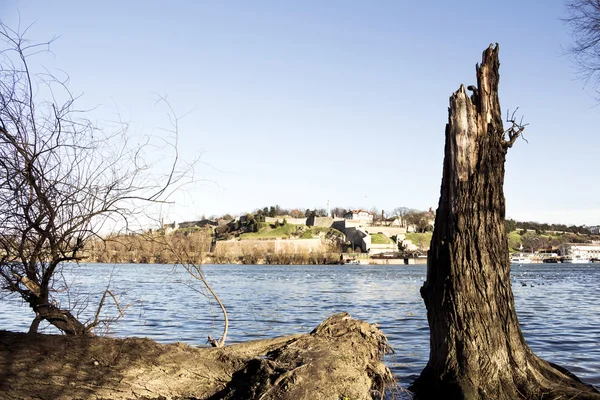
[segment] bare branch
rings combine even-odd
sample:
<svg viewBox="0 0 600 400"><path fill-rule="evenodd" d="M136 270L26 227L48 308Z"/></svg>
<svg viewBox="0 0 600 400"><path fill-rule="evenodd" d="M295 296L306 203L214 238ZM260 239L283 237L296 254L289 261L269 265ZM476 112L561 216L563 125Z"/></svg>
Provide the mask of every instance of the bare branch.
<svg viewBox="0 0 600 400"><path fill-rule="evenodd" d="M220 339L214 339L208 335L208 342L214 347L219 347L223 346L226 340L228 332L229 322L227 311L225 306L217 294L207 280L200 262L194 260L199 258L192 256L186 247L182 245L182 242L176 239L168 240L166 235L145 234L145 238L146 242L153 242L158 244L160 248L170 253L172 257L176 260L176 266L181 266L191 277L200 282L204 288L208 291L210 295L218 304L224 319L223 333Z"/></svg>
<svg viewBox="0 0 600 400"><path fill-rule="evenodd" d="M568 16L563 20L571 30L571 34L574 42L566 49L573 59L577 67L577 71L579 78L583 80L585 85L590 84L597 88L600 83L600 3L596 0L575 0L567 4L567 10ZM600 99L600 91L597 90L597 94Z"/></svg>
<svg viewBox="0 0 600 400"><path fill-rule="evenodd" d="M124 311L129 305L124 308L122 308L118 300L114 294L107 288L104 292L97 309L94 318L94 320L86 325L86 331L89 333L99 325L102 324L106 325L108 327L112 323L116 322L121 318L125 316ZM110 318L100 319L100 314L105 302L107 295L109 295L113 300L119 312L119 316Z"/></svg>
<svg viewBox="0 0 600 400"><path fill-rule="evenodd" d="M525 142L528 142L522 134L528 124L523 124L523 116L519 122L516 121L515 115L518 110L518 106L509 117L509 109L507 112L506 122L512 123L508 129L504 131L504 136L509 138L503 142L505 147L506 148L511 148L520 135Z"/></svg>
<svg viewBox="0 0 600 400"><path fill-rule="evenodd" d="M56 290L53 278L66 262L77 262L85 258L83 251L87 242L99 237L108 224L129 228L144 217L150 205L167 202L173 191L190 182L193 176L189 166L181 167L178 151L178 119L165 97L160 100L160 105L167 108L171 124L169 138L144 137L140 144L131 142L127 124L120 119L109 129L103 129L86 118L86 111L76 107L79 98L68 89L69 76L63 72L59 76L44 68L37 72L30 68L29 60L49 53L51 41L33 44L24 38L27 28L22 32L0 24L0 132L0 250L3 255L0 265L0 287L20 295L37 314L31 329L36 330L39 321L46 319L67 334L88 334L91 328L83 325L71 312L73 308L63 309L52 299ZM158 141L170 166L166 172L159 173L153 168L154 162L146 159L146 153ZM112 297L121 313L121 308L111 291L106 288L92 325L100 323L99 315L107 296Z"/></svg>

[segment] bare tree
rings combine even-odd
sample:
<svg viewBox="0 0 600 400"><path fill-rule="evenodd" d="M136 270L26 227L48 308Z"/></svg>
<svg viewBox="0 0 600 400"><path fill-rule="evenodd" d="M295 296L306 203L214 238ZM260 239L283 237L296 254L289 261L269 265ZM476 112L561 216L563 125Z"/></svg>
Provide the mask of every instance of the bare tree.
<svg viewBox="0 0 600 400"><path fill-rule="evenodd" d="M541 236L528 236L526 237L522 237L521 241L524 248L532 253L533 253L542 249L546 249L550 246L550 242L547 237Z"/></svg>
<svg viewBox="0 0 600 400"><path fill-rule="evenodd" d="M579 75L586 83L590 83L594 86L598 86L600 82L600 2L597 0L575 0L567 4L568 16L564 20L566 24L570 27L573 39L573 44L567 48L568 52L572 55L578 68ZM596 91L599 98L600 98L600 91Z"/></svg>
<svg viewBox="0 0 600 400"><path fill-rule="evenodd" d="M507 152L523 131L524 125L515 123L504 130L498 94L499 76L499 47L491 45L483 53L481 65L476 65L477 85L468 88L473 92L470 96L463 85L450 98L442 182L435 226L428 257L427 279L420 290L426 306L430 333L430 355L427 365L413 386L419 399L600 399L600 394L592 387L585 385L565 369L540 359L526 344L518 322L511 285L507 236L505 230L504 165Z"/></svg>
<svg viewBox="0 0 600 400"><path fill-rule="evenodd" d="M422 211L413 211L408 213L403 216L403 221L408 225L413 225L417 232L423 232L430 231L432 226L431 224L432 220L432 216L428 212Z"/></svg>
<svg viewBox="0 0 600 400"><path fill-rule="evenodd" d="M82 251L88 239L96 237L108 226L120 226L127 230L143 214L149 203L163 202L185 175L177 172L179 163L176 150L176 136L162 146L172 146L171 168L164 175L154 175L150 164L144 159L147 149L154 144L149 137L140 145L128 142L126 124L118 123L116 132L108 133L99 129L85 118L85 112L76 108L77 98L70 93L66 79L60 79L48 71L37 73L30 68L30 59L46 52L50 43L31 43L24 38L24 34L0 24L0 35L4 48L0 53L0 203L0 280L3 290L20 295L30 306L36 315L29 332L36 332L40 321L46 320L67 335L88 334L90 329L70 311L61 306L53 291L55 278L65 263L80 261L83 257Z"/></svg>
<svg viewBox="0 0 600 400"><path fill-rule="evenodd" d="M298 210L300 209L293 209L291 210L290 211L290 216L293 218L303 218L304 216L304 211Z"/></svg>
<svg viewBox="0 0 600 400"><path fill-rule="evenodd" d="M393 218L398 218L402 226L406 226L406 222L404 217L415 210L405 207L395 207L388 215L388 217Z"/></svg>

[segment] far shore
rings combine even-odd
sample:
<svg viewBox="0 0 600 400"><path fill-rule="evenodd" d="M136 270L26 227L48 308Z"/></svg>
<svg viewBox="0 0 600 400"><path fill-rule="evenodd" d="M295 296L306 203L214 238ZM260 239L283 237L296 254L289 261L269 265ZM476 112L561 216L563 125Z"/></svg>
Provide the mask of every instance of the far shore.
<svg viewBox="0 0 600 400"><path fill-rule="evenodd" d="M423 265L427 264L427 258L423 257L415 258L383 258L357 257L346 257L344 254L344 261L329 262L325 259L320 262L322 260L310 260L314 262L304 263L269 263L264 259L260 259L253 263L245 263L241 260L236 260L225 262L216 262L209 257L203 260L202 264L206 265L210 264L215 265L225 265L229 264L236 265L316 265ZM142 262L135 260L129 260L131 261L115 262L101 262L89 261L92 262L102 264L163 264L165 263L151 262Z"/></svg>

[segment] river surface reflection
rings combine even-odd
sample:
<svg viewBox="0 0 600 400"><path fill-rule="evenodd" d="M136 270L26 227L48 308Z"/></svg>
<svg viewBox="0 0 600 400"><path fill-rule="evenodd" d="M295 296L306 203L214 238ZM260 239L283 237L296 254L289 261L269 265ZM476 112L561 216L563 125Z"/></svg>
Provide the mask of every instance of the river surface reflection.
<svg viewBox="0 0 600 400"><path fill-rule="evenodd" d="M426 266L284 266L262 265L205 265L204 269L208 280L227 307L230 320L229 343L310 331L332 313L347 311L354 317L378 324L397 352L386 360L405 388L420 372L427 362L429 338L425 307L419 293L426 274ZM181 270L168 265L125 264L121 265L84 264L64 269L64 277L73 289L70 299L84 309L86 297L90 304L81 313L90 318L103 290L111 278L111 289L118 297L122 305L129 304L125 317L112 327L110 334L116 336L146 336L161 342L179 341L194 345L206 345L206 336L221 337L222 319L218 306L200 291L200 284ZM572 265L562 264L518 265L512 267L512 284L520 323L527 342L538 355L565 367L587 382L600 388L600 264ZM1 299L0 329L27 331L32 315L27 307L14 297ZM114 316L117 310L108 302L104 311Z"/></svg>

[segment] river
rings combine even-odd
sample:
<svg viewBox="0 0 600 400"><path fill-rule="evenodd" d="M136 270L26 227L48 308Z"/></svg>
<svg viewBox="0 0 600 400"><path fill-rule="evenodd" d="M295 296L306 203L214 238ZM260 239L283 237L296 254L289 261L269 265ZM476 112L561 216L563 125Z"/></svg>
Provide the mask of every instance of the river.
<svg viewBox="0 0 600 400"><path fill-rule="evenodd" d="M420 372L427 362L429 338L425 307L418 292L426 276L426 266L284 266L262 265L205 265L204 269L208 280L226 305L230 320L229 343L310 331L332 313L347 311L354 317L379 324L397 353L385 360L405 388ZM124 264L115 266L104 264L83 264L64 269L64 281L71 286L70 297L62 296L62 302L71 301L82 316L91 317L102 292L110 279L112 290L123 306L127 305L124 318L110 327L110 336L146 336L165 343L179 341L194 345L206 345L206 336L221 337L222 319L218 306L202 293L200 284L182 270L169 265ZM531 264L512 267L512 284L518 316L527 342L538 355L567 368L588 383L600 386L600 264ZM0 298L0 330L27 331L32 315L28 308L17 298ZM110 302L103 310L113 316L118 312Z"/></svg>

